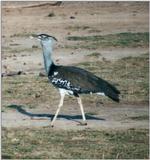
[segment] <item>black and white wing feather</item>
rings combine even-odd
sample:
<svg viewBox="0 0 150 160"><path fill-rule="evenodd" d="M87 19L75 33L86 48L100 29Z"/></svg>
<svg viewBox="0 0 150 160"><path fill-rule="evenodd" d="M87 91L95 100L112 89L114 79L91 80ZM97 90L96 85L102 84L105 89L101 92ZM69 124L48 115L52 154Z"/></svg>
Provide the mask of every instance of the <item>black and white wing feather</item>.
<svg viewBox="0 0 150 160"><path fill-rule="evenodd" d="M83 69L77 67L69 66L54 66L53 69L49 75L48 74L49 79L54 86L65 89L69 91L72 91L74 95L76 95L84 93L84 94L89 93L103 93L107 96L115 101L119 102L119 96L120 92L112 85L106 81Z"/></svg>

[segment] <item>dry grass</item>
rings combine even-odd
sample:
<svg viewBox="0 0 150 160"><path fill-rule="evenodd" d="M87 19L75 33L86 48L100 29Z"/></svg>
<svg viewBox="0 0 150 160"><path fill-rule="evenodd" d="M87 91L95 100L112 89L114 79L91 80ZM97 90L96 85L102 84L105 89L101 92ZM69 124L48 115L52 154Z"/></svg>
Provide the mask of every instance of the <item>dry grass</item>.
<svg viewBox="0 0 150 160"><path fill-rule="evenodd" d="M148 48L149 42L149 33L129 33L129 32L114 34L102 35L105 31L108 32L119 31L126 28L126 31L134 31L147 30L148 5L143 3L134 5L135 4L125 5L117 2L106 6L102 4L102 10L98 9L94 10L90 7L83 6L83 10L78 9L81 7L71 9L71 14L76 15L75 20L68 17L69 10L65 10L68 12L62 12L62 9L65 8L64 4L58 8L59 12L54 13L49 7L39 13L40 24L46 20L47 22L52 24L51 28L43 25L35 32L42 30L53 33L60 32L61 39L64 35L68 34L69 37L66 37L66 48L80 49L82 54L82 49L87 51L92 50L92 54L90 55L95 61L91 62L81 63L77 65L84 68L109 81L115 85L120 89L122 97L121 100L122 103L133 103L148 102L149 98L148 97L149 88L148 84L149 80L148 73L148 64L149 60L148 53L140 57L132 57L124 58L115 62L107 61L97 61L99 55L95 49L106 48L125 48L130 49L130 47L137 49L137 48ZM147 129L109 130L93 130L71 131L56 130L48 127L28 128L18 128L15 129L11 128L2 128L2 159L51 159L55 158L59 159L64 158L85 159L148 159L149 148L149 134ZM54 87L48 83L47 77L41 77L34 75L20 75L22 76L4 77L2 79L2 111L6 112L13 107L22 105L26 108L36 108L40 107L41 110L48 106L56 106L59 99L58 93ZM31 48L25 47L21 47L19 43L15 45L15 40L20 39L24 39L32 35L32 30L35 30L36 25L30 25L30 23L37 20L37 12L32 9L27 9L27 11L20 10L14 12L10 10L6 11L6 18L4 22L4 25L9 27L4 27L6 39L5 45L2 47L4 57L28 53L42 49L35 46ZM87 95L83 100L86 104L90 104L98 102L113 103L110 99L101 97ZM144 114L127 117L134 121L148 120L148 115ZM100 17L108 17L105 21L100 22L95 21L94 17L101 13ZM112 18L115 14L119 19L112 23L108 26L110 16L113 12ZM29 19L24 21L17 17L18 12L23 17L27 14ZM91 110L87 111L87 115L96 115L98 110ZM60 22L64 18L64 26L59 31ZM90 23L85 20L92 16L92 22L90 27ZM92 14L93 14L87 17L80 17L80 14ZM77 33L88 36L81 37L73 36ZM127 18L124 22L120 18L120 12L122 16ZM51 23L51 21L56 15L56 23ZM70 105L73 99L68 98L67 105L70 99ZM123 14L120 9L127 9ZM15 24L18 20L22 22L17 25ZM118 23L117 28L113 23ZM139 25L136 30L135 25ZM73 111L69 107L69 112ZM134 13L134 17L130 16ZM52 108L50 112L54 112ZM117 10L116 6L120 7ZM144 17L143 21L141 17ZM21 23L23 27L20 27Z"/></svg>
<svg viewBox="0 0 150 160"><path fill-rule="evenodd" d="M10 129L2 128L2 159L34 159L67 158L94 159L92 158L121 159L148 159L148 130L142 130L132 129L121 131L104 131L94 130L72 131L56 131L47 127L45 128L28 129L24 128ZM118 87L121 92L121 103L135 103L148 102L149 84L149 78L148 74L149 64L149 57L148 53L138 57L127 57L114 62L104 60L102 61L97 61L96 59L100 54L95 52L89 56L95 58L95 62L86 62L76 65L92 72L98 76L107 80ZM44 106L55 106L57 105L59 99L57 90L49 83L47 77L41 77L28 74L30 75L25 75L9 77L2 77L2 111L4 112L10 109L13 109L8 106L18 105L22 105L29 108L36 108ZM91 97L88 95L82 98L88 104L94 103L102 101L106 103L113 103L110 99L96 96ZM141 115L143 116L128 117L133 120L148 120L148 115ZM96 112L89 110L86 115L96 115ZM70 103L72 103L72 99L69 99ZM142 46L144 42L140 42ZM55 107L51 111L55 111Z"/></svg>
<svg viewBox="0 0 150 160"><path fill-rule="evenodd" d="M90 49L95 49L109 47L123 47L121 48L128 47L148 47L149 43L149 34L148 32L140 33L142 32L137 33L125 32L123 33L113 34L103 35L99 35L85 36L79 37L81 36L71 36L67 37L67 40L71 41L75 41L77 43L72 46L67 46L65 47L77 49L79 48L91 50Z"/></svg>
<svg viewBox="0 0 150 160"><path fill-rule="evenodd" d="M24 129L9 129L3 128L2 133L2 157L12 159L35 159L66 158L73 158L77 159L78 158L83 159L87 158L88 159L100 158L113 159L148 159L148 130L139 130L131 129L124 131L107 131L89 130L89 129L81 131L57 131L47 127L46 128Z"/></svg>
<svg viewBox="0 0 150 160"><path fill-rule="evenodd" d="M31 75L25 76L27 75L22 75L20 76L8 77L4 77L2 81L3 85L2 90L3 105L6 106L13 103L20 103L29 107L29 108L33 108L37 107L39 103L43 103L44 104L48 103L50 105L55 102L57 103L57 97L54 95L59 94L55 91L57 90L50 84L49 83L47 77L42 77ZM5 110L4 107L3 109Z"/></svg>
<svg viewBox="0 0 150 160"><path fill-rule="evenodd" d="M149 66L149 60L148 53L140 57L132 57L124 58L115 62L101 61L96 61L92 63L91 62L81 63L78 66L86 69L103 78L107 80L113 84L118 87L121 92L121 102L124 103L144 102L148 102L149 82L148 70ZM33 75L21 75L23 76L5 77L2 80L2 97L3 101L2 106L4 112L7 106L13 103L17 103L28 106L30 108L34 108L40 105L37 104L50 105L55 105L58 103L59 99L58 93L56 89L52 85L48 83L47 77L41 77ZM83 97L83 98L87 103L91 103L99 100L100 99L106 103L114 103L110 99L103 97L98 97L93 95L93 97L91 100L90 95L88 95Z"/></svg>
<svg viewBox="0 0 150 160"><path fill-rule="evenodd" d="M148 99L149 89L149 73L149 55L145 54L139 57L129 57L121 59L115 62L107 61L96 61L91 63L91 62L80 63L79 66L95 73L96 75L105 79L117 86L121 92L122 98L122 102L130 102L128 103L135 102L148 102L149 98Z"/></svg>

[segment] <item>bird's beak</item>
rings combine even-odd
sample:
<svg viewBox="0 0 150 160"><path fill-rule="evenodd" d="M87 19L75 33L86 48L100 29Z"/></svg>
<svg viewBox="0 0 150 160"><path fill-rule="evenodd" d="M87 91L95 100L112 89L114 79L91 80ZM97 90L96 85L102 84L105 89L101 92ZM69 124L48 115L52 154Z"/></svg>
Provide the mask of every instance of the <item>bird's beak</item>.
<svg viewBox="0 0 150 160"><path fill-rule="evenodd" d="M28 38L32 39L35 39L40 40L38 36L34 34L33 34Z"/></svg>
<svg viewBox="0 0 150 160"><path fill-rule="evenodd" d="M54 36L53 39L57 42L58 41Z"/></svg>

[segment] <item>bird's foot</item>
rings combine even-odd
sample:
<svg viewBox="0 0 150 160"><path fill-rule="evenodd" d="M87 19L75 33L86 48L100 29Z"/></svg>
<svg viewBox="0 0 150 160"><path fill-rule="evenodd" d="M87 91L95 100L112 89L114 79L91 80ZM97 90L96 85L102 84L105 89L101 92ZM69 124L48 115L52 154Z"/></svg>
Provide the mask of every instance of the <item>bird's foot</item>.
<svg viewBox="0 0 150 160"><path fill-rule="evenodd" d="M53 129L54 125L52 122L50 125Z"/></svg>
<svg viewBox="0 0 150 160"><path fill-rule="evenodd" d="M51 125L51 128L55 127L53 126L55 125Z"/></svg>
<svg viewBox="0 0 150 160"><path fill-rule="evenodd" d="M87 122L80 122L80 124L78 125L85 126L87 125Z"/></svg>

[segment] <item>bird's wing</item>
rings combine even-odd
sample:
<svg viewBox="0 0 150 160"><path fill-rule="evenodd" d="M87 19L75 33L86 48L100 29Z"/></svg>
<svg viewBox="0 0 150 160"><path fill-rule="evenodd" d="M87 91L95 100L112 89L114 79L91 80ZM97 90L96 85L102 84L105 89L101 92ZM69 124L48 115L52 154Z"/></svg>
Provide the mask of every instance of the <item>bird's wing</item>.
<svg viewBox="0 0 150 160"><path fill-rule="evenodd" d="M57 86L63 88L68 89L68 86L71 86L71 89L75 88L77 89L81 91L79 92L82 92L88 90L90 91L94 86L94 81L91 80L92 75L90 76L91 73L88 72L80 68L69 66L60 66L56 68L54 72L54 77L53 75L52 84L53 82L56 83L57 81Z"/></svg>
<svg viewBox="0 0 150 160"><path fill-rule="evenodd" d="M79 93L85 93L94 92L92 93L98 92L102 92L106 94L110 91L108 90L112 90L117 94L121 93L113 86L104 80L98 77L93 74L92 73L80 68L71 66L60 66L56 68L55 73L59 73L55 76L55 78L60 79L65 82L65 81L69 83L71 87L77 89ZM65 85L61 87L67 89L67 85Z"/></svg>

